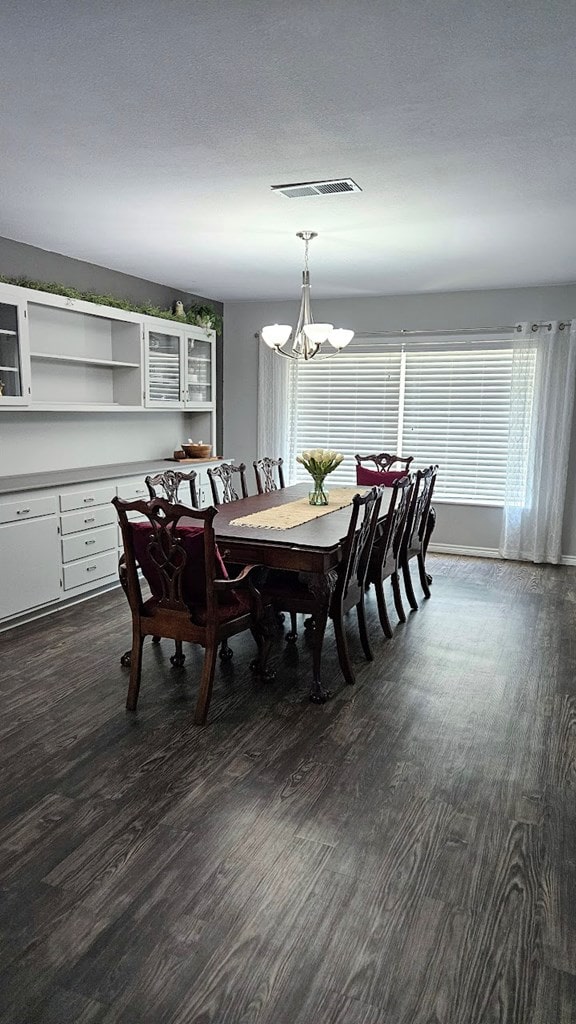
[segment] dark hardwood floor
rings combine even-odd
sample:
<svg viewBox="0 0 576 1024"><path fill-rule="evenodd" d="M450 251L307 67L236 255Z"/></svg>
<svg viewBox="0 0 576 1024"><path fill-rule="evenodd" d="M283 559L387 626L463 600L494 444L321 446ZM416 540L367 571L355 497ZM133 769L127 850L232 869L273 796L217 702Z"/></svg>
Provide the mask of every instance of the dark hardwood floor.
<svg viewBox="0 0 576 1024"><path fill-rule="evenodd" d="M380 633L374 600L367 601L376 662L363 661L354 616L347 625L358 681L355 689L345 686L327 634L323 678L335 691L333 702L321 707L307 703L311 656L302 637L296 649L277 643L278 679L266 689L253 681L247 666L254 652L249 635L234 638L235 661L220 666L208 726L202 730L191 724L203 652L188 647L185 669L170 668L171 642L146 646L138 717L124 713L127 676L118 659L129 644L129 615L124 595L117 592L0 635L2 712L0 721L0 1020L4 1024L485 1024L567 1024L576 1021L576 570L436 556L429 559L434 578L432 595L387 642Z"/></svg>

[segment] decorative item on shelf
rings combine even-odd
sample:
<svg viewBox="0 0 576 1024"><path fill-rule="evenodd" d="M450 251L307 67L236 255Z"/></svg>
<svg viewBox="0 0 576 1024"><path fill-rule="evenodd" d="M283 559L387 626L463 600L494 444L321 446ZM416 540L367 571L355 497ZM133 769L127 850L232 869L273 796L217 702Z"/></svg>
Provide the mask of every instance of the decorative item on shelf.
<svg viewBox="0 0 576 1024"><path fill-rule="evenodd" d="M185 321L186 315L183 304L181 300L175 300L172 307L172 312L174 316Z"/></svg>
<svg viewBox="0 0 576 1024"><path fill-rule="evenodd" d="M313 478L315 488L309 492L309 501L311 505L328 505L329 493L324 486L324 481L327 475L338 467L343 460L343 455L333 450L317 449L302 452L297 458L297 462L301 464Z"/></svg>
<svg viewBox="0 0 576 1024"><path fill-rule="evenodd" d="M208 332L213 329L217 334L222 334L223 322L222 316L215 311L211 306L196 303L189 306L186 312L186 320L189 324L202 327Z"/></svg>
<svg viewBox="0 0 576 1024"><path fill-rule="evenodd" d="M174 450L173 455L174 460L178 461L182 460L186 458L186 453L181 449L177 449L179 450Z"/></svg>
<svg viewBox="0 0 576 1024"><path fill-rule="evenodd" d="M355 332L349 329L337 328L328 323L314 323L310 307L310 281L308 265L308 250L310 240L317 237L317 233L310 231L297 232L297 236L305 241L304 269L302 273L302 290L300 310L296 326L293 331L291 325L275 324L266 326L261 329L260 335L265 344L279 354L294 359L310 360L320 352L323 344L327 341L335 351L329 353L323 352L323 359L334 355L351 342ZM288 352L283 348L292 337L292 347Z"/></svg>
<svg viewBox="0 0 576 1024"><path fill-rule="evenodd" d="M4 389L5 385L3 380L1 378L0 380L0 397L2 397L4 392Z"/></svg>
<svg viewBox="0 0 576 1024"><path fill-rule="evenodd" d="M211 444L206 444L201 441L197 442L193 442L190 438L187 443L181 444L186 457L191 458L210 458L212 448Z"/></svg>

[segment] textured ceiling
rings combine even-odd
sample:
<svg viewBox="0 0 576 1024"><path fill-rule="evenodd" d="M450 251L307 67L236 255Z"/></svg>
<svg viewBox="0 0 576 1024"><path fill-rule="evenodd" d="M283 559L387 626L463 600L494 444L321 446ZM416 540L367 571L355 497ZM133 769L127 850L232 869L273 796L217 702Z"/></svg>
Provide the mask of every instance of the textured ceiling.
<svg viewBox="0 0 576 1024"><path fill-rule="evenodd" d="M320 232L311 249L311 279L316 296L343 296L560 283L576 280L576 3L572 0L291 0L130 0L3 0L0 36L0 235L220 299L293 297L298 288L303 246L294 233L301 228ZM349 176L362 186L362 194L292 200L271 193L270 184Z"/></svg>

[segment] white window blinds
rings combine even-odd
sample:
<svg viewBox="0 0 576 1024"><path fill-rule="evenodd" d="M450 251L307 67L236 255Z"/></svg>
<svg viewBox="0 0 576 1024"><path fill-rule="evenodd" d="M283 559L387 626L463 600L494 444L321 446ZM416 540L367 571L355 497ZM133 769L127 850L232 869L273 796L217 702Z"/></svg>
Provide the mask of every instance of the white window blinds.
<svg viewBox="0 0 576 1024"><path fill-rule="evenodd" d="M298 365L297 383L296 452L318 447L333 448L343 453L345 458L341 466L330 475L330 481L342 484L355 483L354 454L382 450L381 439L386 438L396 441L398 428L401 366L401 353L397 351L378 354L344 352L324 362L312 360L308 363ZM303 468L299 466L296 479L305 480L309 477Z"/></svg>
<svg viewBox="0 0 576 1024"><path fill-rule="evenodd" d="M377 341L363 342L327 361L298 366L297 384L296 450L327 446L342 451L347 458L331 479L341 483L355 483L355 453L366 454L384 451L413 456L416 467L438 462L440 469L434 494L439 498L473 503L502 504L504 499L509 427L512 372L511 342L486 340L465 341L437 341L390 345ZM305 480L305 473L300 469L298 479ZM526 386L533 387L533 374Z"/></svg>

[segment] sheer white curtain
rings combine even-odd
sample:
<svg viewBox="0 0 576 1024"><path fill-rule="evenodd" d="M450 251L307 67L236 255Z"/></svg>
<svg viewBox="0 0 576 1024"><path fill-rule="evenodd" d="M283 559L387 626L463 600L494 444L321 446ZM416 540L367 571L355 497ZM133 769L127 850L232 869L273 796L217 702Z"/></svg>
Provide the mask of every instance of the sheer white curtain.
<svg viewBox="0 0 576 1024"><path fill-rule="evenodd" d="M268 456L272 458L282 457L284 461L284 473L287 484L294 482L295 464L296 387L297 361L285 358L277 354L262 342L259 347L259 357L257 434L258 458Z"/></svg>
<svg viewBox="0 0 576 1024"><path fill-rule="evenodd" d="M502 557L537 562L559 563L561 559L561 538L567 479L568 458L574 407L576 364L576 320L571 325L555 322L550 325L523 324L513 344L512 386L505 504L500 549Z"/></svg>

